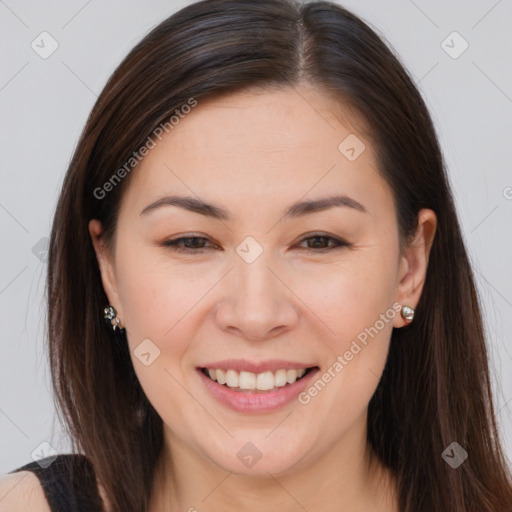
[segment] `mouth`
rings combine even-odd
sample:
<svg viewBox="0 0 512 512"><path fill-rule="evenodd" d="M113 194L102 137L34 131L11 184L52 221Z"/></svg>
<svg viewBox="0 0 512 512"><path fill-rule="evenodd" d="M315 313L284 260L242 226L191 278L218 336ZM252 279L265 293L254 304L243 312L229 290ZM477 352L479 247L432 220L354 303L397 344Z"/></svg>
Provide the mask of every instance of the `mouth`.
<svg viewBox="0 0 512 512"><path fill-rule="evenodd" d="M313 367L305 368L279 369L275 371L268 371L257 373L246 371L239 371L232 369L198 368L202 373L212 381L235 392L257 394L273 392L290 386L306 377L312 371L319 367L315 366Z"/></svg>
<svg viewBox="0 0 512 512"><path fill-rule="evenodd" d="M318 366L305 367L305 365L290 363L271 364L271 370L268 364L264 367L253 365L253 369L259 368L259 371L236 370L225 363L223 368L196 367L197 374L200 378L206 392L218 403L239 413L249 414L264 413L271 413L280 409L298 399L299 395L312 383L321 370ZM245 361L243 367L247 369L248 365ZM238 366L232 362L230 366Z"/></svg>

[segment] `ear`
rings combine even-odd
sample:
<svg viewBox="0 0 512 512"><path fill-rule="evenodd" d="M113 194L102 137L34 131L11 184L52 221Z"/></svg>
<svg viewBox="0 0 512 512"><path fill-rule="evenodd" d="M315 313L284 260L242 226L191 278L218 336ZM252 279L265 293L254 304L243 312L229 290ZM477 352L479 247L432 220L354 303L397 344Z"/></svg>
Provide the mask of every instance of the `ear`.
<svg viewBox="0 0 512 512"><path fill-rule="evenodd" d="M103 287L108 299L110 305L116 308L119 318L123 318L122 308L117 289L117 281L113 259L113 255L107 246L103 237L101 221L94 219L89 222L89 231L99 265Z"/></svg>
<svg viewBox="0 0 512 512"><path fill-rule="evenodd" d="M418 214L418 223L416 232L412 242L404 250L400 258L399 282L396 301L402 305L406 305L415 308L419 302L425 281L430 252L436 231L437 223L437 218L434 212L429 209L422 209ZM402 327L407 324L399 312L394 319L393 323L394 327Z"/></svg>

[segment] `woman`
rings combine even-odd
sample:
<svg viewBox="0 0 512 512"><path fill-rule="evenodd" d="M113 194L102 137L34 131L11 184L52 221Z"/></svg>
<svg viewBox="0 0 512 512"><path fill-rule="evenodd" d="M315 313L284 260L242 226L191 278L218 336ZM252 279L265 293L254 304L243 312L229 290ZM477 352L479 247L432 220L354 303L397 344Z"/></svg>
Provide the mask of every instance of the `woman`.
<svg viewBox="0 0 512 512"><path fill-rule="evenodd" d="M504 512L512 507L512 484L496 429L481 315L473 278L432 121L419 92L395 55L365 23L338 5L325 2L207 0L186 7L159 25L132 50L108 81L89 118L68 171L55 214L49 253L49 347L56 397L73 442L73 453L61 456L44 470L34 462L11 473L38 475L50 511L75 495L81 510L135 511L216 510L376 510L388 512ZM52 495L57 485L69 485L58 499Z"/></svg>

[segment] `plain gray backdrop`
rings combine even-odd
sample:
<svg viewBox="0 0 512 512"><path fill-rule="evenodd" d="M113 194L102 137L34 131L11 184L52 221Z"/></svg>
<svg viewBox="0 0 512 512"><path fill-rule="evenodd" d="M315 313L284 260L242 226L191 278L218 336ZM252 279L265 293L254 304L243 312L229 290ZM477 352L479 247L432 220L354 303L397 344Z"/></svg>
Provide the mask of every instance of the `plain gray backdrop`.
<svg viewBox="0 0 512 512"><path fill-rule="evenodd" d="M0 218L1 234L0 287L0 470L1 474L32 461L32 453L47 449L47 442L62 454L70 449L66 435L56 421L44 341L46 326L44 283L46 270L45 249L58 193L69 161L89 112L105 82L127 52L156 24L190 2L171 0L50 1L0 0L0 109L1 115ZM338 2L358 14L392 45L417 83L431 111L443 149L468 250L475 269L489 343L491 371L499 424L509 462L512 458L512 358L510 344L512 325L511 233L512 205L511 139L512 91L511 0L408 1L355 0Z"/></svg>

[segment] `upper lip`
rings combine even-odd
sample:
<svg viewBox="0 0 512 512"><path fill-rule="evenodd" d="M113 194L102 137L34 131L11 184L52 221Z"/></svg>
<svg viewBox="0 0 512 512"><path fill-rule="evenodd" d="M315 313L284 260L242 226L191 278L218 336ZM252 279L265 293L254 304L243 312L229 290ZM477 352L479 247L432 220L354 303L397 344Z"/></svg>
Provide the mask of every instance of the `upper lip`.
<svg viewBox="0 0 512 512"><path fill-rule="evenodd" d="M315 364L304 363L292 361L278 360L269 360L257 362L240 359L230 359L228 360L216 361L199 366L199 368L218 369L226 370L231 369L239 372L244 371L255 373L262 373L268 371L274 372L280 369L305 369L315 367Z"/></svg>

